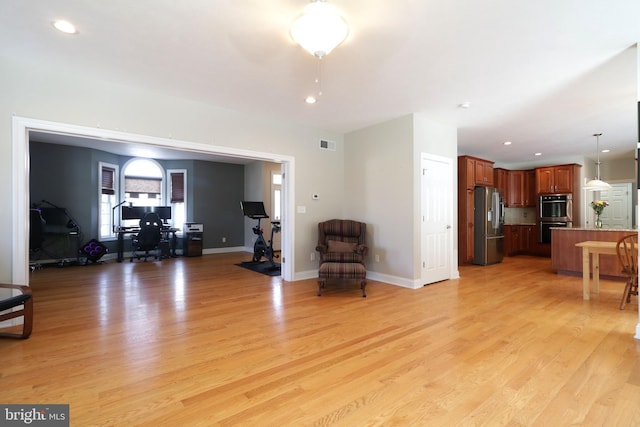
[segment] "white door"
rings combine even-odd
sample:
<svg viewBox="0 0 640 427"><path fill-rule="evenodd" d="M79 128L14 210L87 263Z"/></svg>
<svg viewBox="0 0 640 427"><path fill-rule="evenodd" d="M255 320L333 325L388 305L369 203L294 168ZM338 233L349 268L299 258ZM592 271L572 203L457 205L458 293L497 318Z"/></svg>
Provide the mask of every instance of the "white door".
<svg viewBox="0 0 640 427"><path fill-rule="evenodd" d="M622 229L632 229L632 201L631 199L632 183L612 183L609 190L599 192L599 199L609 202L609 206L604 209L601 219L605 228Z"/></svg>
<svg viewBox="0 0 640 427"><path fill-rule="evenodd" d="M453 225L453 168L451 159L426 154L422 154L421 165L422 172L421 183L421 278L424 285L444 280L451 278Z"/></svg>

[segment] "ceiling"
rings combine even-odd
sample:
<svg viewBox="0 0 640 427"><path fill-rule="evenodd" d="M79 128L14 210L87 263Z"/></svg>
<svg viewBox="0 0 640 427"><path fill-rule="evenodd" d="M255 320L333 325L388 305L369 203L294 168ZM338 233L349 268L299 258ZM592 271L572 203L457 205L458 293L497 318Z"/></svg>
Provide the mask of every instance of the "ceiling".
<svg viewBox="0 0 640 427"><path fill-rule="evenodd" d="M346 41L320 62L321 97L316 105L304 105L304 97L317 90L318 61L291 40L287 28L308 2L304 0L134 0L86 1L68 0L0 1L0 56L31 62L33 66L71 68L104 80L143 87L239 111L343 133L415 112L458 128L459 154L477 155L503 164L528 162L580 155L596 157L594 133L602 133L600 147L612 150L600 159L633 155L638 138L638 80L636 42L640 41L640 1L636 0L401 0L333 0L329 2L342 10L352 29ZM71 20L80 32L73 36L57 32L50 23L57 18ZM468 101L470 108L459 107Z"/></svg>

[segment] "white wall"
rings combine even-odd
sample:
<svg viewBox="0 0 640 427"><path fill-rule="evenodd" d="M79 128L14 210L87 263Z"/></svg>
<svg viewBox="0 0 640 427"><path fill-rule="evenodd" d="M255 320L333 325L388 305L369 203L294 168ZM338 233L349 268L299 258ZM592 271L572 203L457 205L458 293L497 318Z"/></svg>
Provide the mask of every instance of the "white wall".
<svg viewBox="0 0 640 427"><path fill-rule="evenodd" d="M414 140L413 163L414 171L413 178L414 186L413 224L414 228L413 237L414 263L413 280L421 279L421 243L420 239L421 227L421 154L426 153L452 159L452 170L451 179L453 183L454 194L452 198L453 204L452 208L453 216L452 230L453 236L452 270L456 272L453 277L458 277L457 268L458 258L457 254L458 250L457 207L458 203L456 190L458 177L457 166L457 128L431 120L424 113L415 113L414 118Z"/></svg>
<svg viewBox="0 0 640 427"><path fill-rule="evenodd" d="M345 190L348 197L345 204L345 217L367 223L368 241L370 252L367 262L367 270L376 273L392 283L411 283L420 277L421 226L420 222L421 194L420 187L421 153L427 153L451 158L457 166L457 132L454 127L431 121L423 114L412 114L346 134L345 139ZM454 165L451 178L453 182L457 182L457 171ZM457 210L455 202L452 208L454 214ZM377 254L380 262L374 261ZM457 221L454 215L453 221L455 226Z"/></svg>
<svg viewBox="0 0 640 427"><path fill-rule="evenodd" d="M344 202L343 180L342 135L308 127L289 124L272 118L238 113L191 100L184 99L136 87L130 87L93 79L75 71L49 68L45 70L2 58L0 62L3 77L0 81L0 91L3 101L0 105L0 146L4 155L0 157L0 197L8 203L12 198L14 166L12 162L12 115L75 125L107 129L197 143L287 155L295 158L296 175L294 200L296 205L310 205L310 194L315 192L323 195L322 209L307 209L306 213L296 215L295 272L317 269L317 263L309 260L309 249L315 248L317 223L329 217L341 215ZM12 240L6 236L0 242L0 281L10 282L12 277ZM328 139L336 142L338 151L331 156L320 153L317 148L319 139ZM6 226L15 223L11 209L1 209L0 222Z"/></svg>
<svg viewBox="0 0 640 427"><path fill-rule="evenodd" d="M413 117L409 115L350 133L345 136L345 162L348 166L345 171L345 190L349 197L345 204L344 217L367 223L369 254L367 261L367 270L401 278L409 278L413 277L413 176ZM379 256L380 262L374 262L375 255Z"/></svg>

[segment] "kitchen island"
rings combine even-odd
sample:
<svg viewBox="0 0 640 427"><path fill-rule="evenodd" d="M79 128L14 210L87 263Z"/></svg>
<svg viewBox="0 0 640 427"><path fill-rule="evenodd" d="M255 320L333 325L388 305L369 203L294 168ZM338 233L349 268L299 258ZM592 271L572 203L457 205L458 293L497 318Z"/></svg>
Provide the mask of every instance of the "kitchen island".
<svg viewBox="0 0 640 427"><path fill-rule="evenodd" d="M632 229L606 229L584 228L576 227L578 228L553 228L551 231L551 250L552 268L559 274L582 275L583 269L582 250L580 247L576 247L576 243L587 241L599 241L616 242L621 238L629 234L638 232L638 230ZM625 277L621 274L621 267L616 256L602 256L600 260L600 277L607 279L621 279Z"/></svg>

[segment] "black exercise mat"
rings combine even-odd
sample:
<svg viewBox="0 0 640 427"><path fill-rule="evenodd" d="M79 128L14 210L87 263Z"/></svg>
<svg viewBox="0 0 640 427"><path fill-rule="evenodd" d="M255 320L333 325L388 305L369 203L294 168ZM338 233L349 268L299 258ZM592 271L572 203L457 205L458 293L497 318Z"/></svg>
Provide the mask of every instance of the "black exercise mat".
<svg viewBox="0 0 640 427"><path fill-rule="evenodd" d="M256 272L270 276L281 276L281 268L280 263L274 263L274 265L267 261L258 262L249 261L235 264L236 265Z"/></svg>

